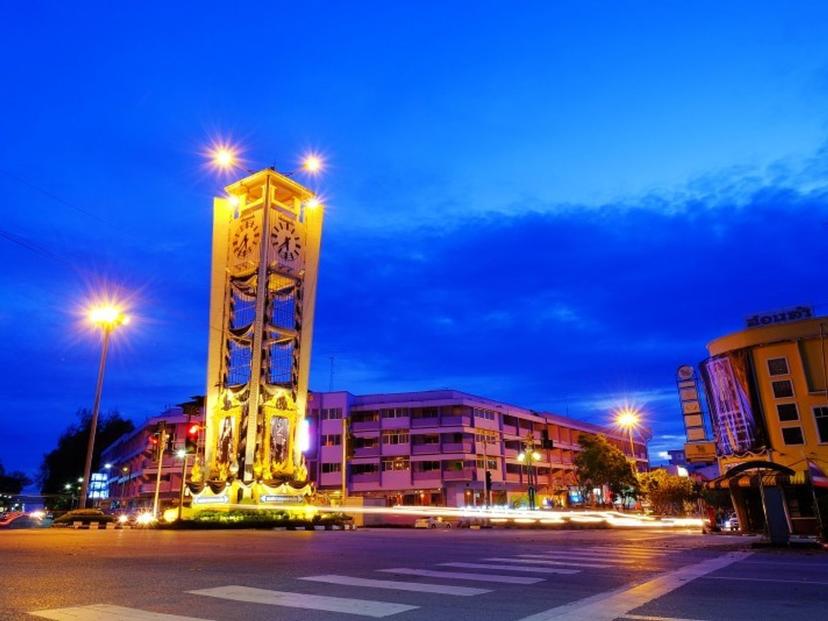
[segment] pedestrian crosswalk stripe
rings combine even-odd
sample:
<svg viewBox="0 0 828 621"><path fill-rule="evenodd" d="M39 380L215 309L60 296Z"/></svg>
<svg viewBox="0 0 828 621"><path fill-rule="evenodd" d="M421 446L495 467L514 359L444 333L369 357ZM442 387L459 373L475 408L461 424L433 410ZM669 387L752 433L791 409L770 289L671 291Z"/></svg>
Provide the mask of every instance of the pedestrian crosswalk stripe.
<svg viewBox="0 0 828 621"><path fill-rule="evenodd" d="M465 569L483 569L488 570L511 571L529 573L535 573L569 575L580 573L580 570L574 569L529 566L492 564L463 562L445 562L438 565L442 566Z"/></svg>
<svg viewBox="0 0 828 621"><path fill-rule="evenodd" d="M612 568L612 565L599 563L587 563L576 561L563 561L534 559L530 559L517 557L510 558L500 557L495 557L482 559L489 562L497 562L520 563L544 565L571 566L587 568L602 569Z"/></svg>
<svg viewBox="0 0 828 621"><path fill-rule="evenodd" d="M378 569L377 571L385 573L421 576L435 578L453 579L510 584L533 584L544 581L544 578L491 574L483 574L467 572L458 572L403 568Z"/></svg>
<svg viewBox="0 0 828 621"><path fill-rule="evenodd" d="M611 557L596 555L585 555L577 553L563 552L547 552L547 553L528 555L520 555L521 557L530 558L541 558L562 559L572 559L584 561L596 561L619 564L633 564L641 561L643 559L635 559Z"/></svg>
<svg viewBox="0 0 828 621"><path fill-rule="evenodd" d="M28 614L55 621L211 621L207 619L153 612L138 609L112 605L100 604L33 611Z"/></svg>
<svg viewBox="0 0 828 621"><path fill-rule="evenodd" d="M399 613L417 609L418 606L379 601L316 595L303 593L278 591L234 585L189 591L189 593L229 600L304 609L319 610L377 618L385 617Z"/></svg>
<svg viewBox="0 0 828 621"><path fill-rule="evenodd" d="M475 596L490 592L490 590L472 587L386 580L379 580L331 574L333 575L325 575L302 577L298 579L309 581L351 586L417 592L461 596Z"/></svg>
<svg viewBox="0 0 828 621"><path fill-rule="evenodd" d="M650 550L626 548L591 548L589 550L595 553L606 554L612 554L622 556L655 557L669 555L670 552L659 550Z"/></svg>

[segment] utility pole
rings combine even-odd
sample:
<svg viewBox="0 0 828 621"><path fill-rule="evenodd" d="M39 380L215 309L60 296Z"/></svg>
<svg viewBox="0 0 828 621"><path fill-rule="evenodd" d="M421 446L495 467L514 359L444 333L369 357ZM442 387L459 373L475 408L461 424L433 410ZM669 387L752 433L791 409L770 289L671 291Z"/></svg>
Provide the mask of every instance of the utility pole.
<svg viewBox="0 0 828 621"><path fill-rule="evenodd" d="M181 480L179 500L178 509L178 516L177 518L179 522L182 520L183 515L183 506L185 491L185 482L186 476L188 455L185 451L183 458L182 470L181 475Z"/></svg>
<svg viewBox="0 0 828 621"><path fill-rule="evenodd" d="M341 496L343 504L347 496L347 468L348 446L348 421L344 414L343 415L341 429L342 460L341 471Z"/></svg>
<svg viewBox="0 0 828 621"><path fill-rule="evenodd" d="M160 487L163 461L163 457L167 439L166 426L166 421L162 421L159 425L160 429L159 437L158 452L157 473L153 507L153 517L158 518L159 505Z"/></svg>
<svg viewBox="0 0 828 621"><path fill-rule="evenodd" d="M105 369L111 331L110 327L103 327L103 333L102 346L92 413L84 469L83 478L78 505L81 508L86 508L90 482L96 432L98 421Z"/></svg>

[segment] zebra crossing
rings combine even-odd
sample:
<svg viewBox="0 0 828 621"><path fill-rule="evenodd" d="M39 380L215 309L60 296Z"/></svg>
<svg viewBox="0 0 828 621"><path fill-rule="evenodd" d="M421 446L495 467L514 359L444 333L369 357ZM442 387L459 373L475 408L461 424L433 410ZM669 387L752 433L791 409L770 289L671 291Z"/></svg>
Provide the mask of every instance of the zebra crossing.
<svg viewBox="0 0 828 621"><path fill-rule="evenodd" d="M402 594L411 593L463 598L482 596L496 591L500 584L502 588L538 585L554 576L557 581L586 571L631 570L653 571L652 565L637 567L640 563L660 560L682 550L677 548L668 549L628 544L619 546L563 546L556 548L543 547L529 553L517 553L510 556L484 557L468 561L448 561L436 563L433 568L411 567L378 568L373 571L382 576L371 577L330 574L299 576L290 580L296 583L297 590L273 590L236 584L185 591L186 595L257 605L328 612L354 617L385 618L421 608L416 601L396 602L373 598L380 590L394 591ZM32 611L29 615L55 621L222 621L208 617L193 617L100 603L90 605ZM349 588L349 594L356 597L342 597L304 592L300 589L303 583L315 583ZM471 587L467 583L479 583Z"/></svg>

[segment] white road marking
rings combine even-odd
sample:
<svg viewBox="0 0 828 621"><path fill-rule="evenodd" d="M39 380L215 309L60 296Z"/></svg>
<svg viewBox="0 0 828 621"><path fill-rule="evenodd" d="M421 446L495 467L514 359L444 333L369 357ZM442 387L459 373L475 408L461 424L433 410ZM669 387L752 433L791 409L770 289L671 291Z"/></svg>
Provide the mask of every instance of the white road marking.
<svg viewBox="0 0 828 621"><path fill-rule="evenodd" d="M613 565L597 563L587 563L576 561L563 561L535 559L531 559L516 557L508 558L502 557L484 558L483 561L496 562L507 562L511 563L564 566L572 566L586 568L603 569L612 568Z"/></svg>
<svg viewBox="0 0 828 621"><path fill-rule="evenodd" d="M484 574L465 572L440 571L419 569L403 568L378 569L379 572L397 574L449 579L456 579L509 584L534 584L544 581L544 578L490 574Z"/></svg>
<svg viewBox="0 0 828 621"><path fill-rule="evenodd" d="M629 556L649 557L656 556L664 556L671 553L660 549L615 548L599 548L594 548L583 549L585 552L599 554L611 554Z"/></svg>
<svg viewBox="0 0 828 621"><path fill-rule="evenodd" d="M407 591L460 596L475 596L491 592L491 590L472 587L410 582L387 580L379 580L331 574L327 575L311 576L298 578L301 580L351 586Z"/></svg>
<svg viewBox="0 0 828 621"><path fill-rule="evenodd" d="M520 621L611 621L619 617L623 618L627 613L688 583L705 575L728 566L749 556L750 552L739 552L728 554L669 572L630 588L623 588L593 596L526 617Z"/></svg>
<svg viewBox="0 0 828 621"><path fill-rule="evenodd" d="M720 576L703 576L704 579L730 580L741 581L747 581L770 582L802 584L817 585L828 585L828 581L795 580L791 579L764 578L752 577Z"/></svg>
<svg viewBox="0 0 828 621"><path fill-rule="evenodd" d="M210 621L206 619L153 612L132 608L103 604L34 611L28 614L55 621Z"/></svg>
<svg viewBox="0 0 828 621"><path fill-rule="evenodd" d="M565 559L585 561L594 561L621 564L632 564L641 562L641 559L631 559L608 557L605 555L583 555L575 553L559 552L553 553L531 554L518 555L522 558L543 558L555 560L556 559Z"/></svg>
<svg viewBox="0 0 828 621"><path fill-rule="evenodd" d="M670 617L640 615L627 614L622 617L624 620L628 619L636 621L701 621L703 620L695 619L680 618Z"/></svg>
<svg viewBox="0 0 828 621"><path fill-rule="evenodd" d="M188 593L229 600L306 609L318 610L378 618L386 617L391 615L416 609L419 607L408 605L379 601L325 596L292 592L277 591L240 586L227 586L190 591Z"/></svg>
<svg viewBox="0 0 828 621"><path fill-rule="evenodd" d="M446 562L438 564L441 566L470 569L480 569L506 571L512 571L528 573L534 573L555 574L568 575L581 573L581 570L573 569L555 568L531 566L522 566L478 563L456 562Z"/></svg>

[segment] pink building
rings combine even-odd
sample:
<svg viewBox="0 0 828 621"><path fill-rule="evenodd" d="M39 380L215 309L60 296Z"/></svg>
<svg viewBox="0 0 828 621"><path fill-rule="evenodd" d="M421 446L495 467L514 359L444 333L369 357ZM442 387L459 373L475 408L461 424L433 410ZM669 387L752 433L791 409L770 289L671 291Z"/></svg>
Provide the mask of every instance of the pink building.
<svg viewBox="0 0 828 621"><path fill-rule="evenodd" d="M629 456L629 438L625 433L554 414L537 412L453 390L438 390L421 392L356 396L347 392L311 393L308 409L311 433L315 440L308 456L310 473L320 491L336 493L343 484L343 433L349 434L346 478L349 495L381 498L388 504L465 506L485 504L484 492L486 471L491 473L493 503L509 503L527 495L529 468L532 468L539 502L559 506L576 501L573 458L580 449L577 439L584 434L602 434ZM640 470L648 467L647 442L649 431L635 438L635 456ZM530 466L518 459L529 443L541 458Z"/></svg>
<svg viewBox="0 0 828 621"><path fill-rule="evenodd" d="M150 438L161 421L166 422L166 431L169 437L162 461L160 488L160 503L162 508L177 505L181 487L182 460L174 454L185 445L188 429L194 424L203 424L203 412L201 399L169 408L157 416L151 418L132 432L124 435L102 451L101 462L109 476L109 505L114 508L152 509L158 470L158 464ZM192 454L189 459L192 464Z"/></svg>

